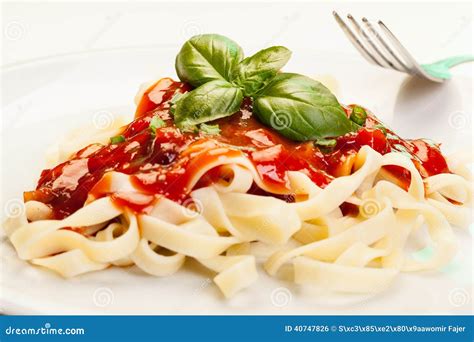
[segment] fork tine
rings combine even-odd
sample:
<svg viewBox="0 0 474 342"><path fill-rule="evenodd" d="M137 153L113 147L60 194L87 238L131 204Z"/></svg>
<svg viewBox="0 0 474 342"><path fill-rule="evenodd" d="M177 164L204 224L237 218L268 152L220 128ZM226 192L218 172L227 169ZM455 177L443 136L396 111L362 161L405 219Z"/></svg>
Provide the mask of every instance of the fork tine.
<svg viewBox="0 0 474 342"><path fill-rule="evenodd" d="M366 17L363 17L362 20L369 31L373 36L375 36L380 45L383 47L384 51L391 56L390 60L386 54L381 55L391 67L399 71L406 72L410 73L410 70L405 63L401 61L399 57L385 40Z"/></svg>
<svg viewBox="0 0 474 342"><path fill-rule="evenodd" d="M381 64L369 53L369 52L366 48L357 37L354 32L350 29L338 14L336 11L333 11L333 14L337 22L350 41L354 46L367 61L374 64L379 65Z"/></svg>
<svg viewBox="0 0 474 342"><path fill-rule="evenodd" d="M361 26L354 17L350 14L348 14L347 17L359 35L363 40L365 43L366 49L372 51L372 55L375 60L376 60L378 65L382 67L389 68L391 68L390 62L383 56L379 50L375 45L372 40L363 29ZM378 55L378 58L374 57Z"/></svg>
<svg viewBox="0 0 474 342"><path fill-rule="evenodd" d="M424 71L413 57L394 35L386 26L382 21L378 21L379 25L386 35L390 40L393 45L398 51L402 57L408 64L410 66L411 64L410 73L415 74L420 76L431 80L435 82L442 82L442 80L433 77Z"/></svg>

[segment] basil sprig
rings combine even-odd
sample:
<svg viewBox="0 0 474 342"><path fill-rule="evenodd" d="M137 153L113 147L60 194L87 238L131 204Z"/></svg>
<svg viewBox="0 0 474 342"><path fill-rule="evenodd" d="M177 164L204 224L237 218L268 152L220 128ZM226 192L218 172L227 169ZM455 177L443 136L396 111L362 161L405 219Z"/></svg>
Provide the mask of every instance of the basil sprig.
<svg viewBox="0 0 474 342"><path fill-rule="evenodd" d="M303 75L278 72L288 61L292 53L283 46L275 46L262 50L251 56L244 59L242 49L233 41L226 37L214 34L206 34L193 37L184 44L176 59L176 70L180 80L191 84L196 88L177 99L173 107L174 121L183 130L194 131L197 125L231 115L239 110L244 97L252 97L254 105L254 113L265 124L275 129L288 138L299 141L305 141L339 136L352 131L354 126L333 94L319 82Z"/></svg>

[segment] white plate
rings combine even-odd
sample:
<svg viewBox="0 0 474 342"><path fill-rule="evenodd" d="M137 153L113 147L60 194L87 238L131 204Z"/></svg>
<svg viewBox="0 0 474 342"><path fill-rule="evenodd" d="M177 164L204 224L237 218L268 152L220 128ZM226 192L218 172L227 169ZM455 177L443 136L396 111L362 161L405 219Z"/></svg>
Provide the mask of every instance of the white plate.
<svg viewBox="0 0 474 342"><path fill-rule="evenodd" d="M471 232L456 230L460 243L459 254L450 266L438 273L400 275L385 293L373 297L329 296L271 278L262 271L258 283L226 301L211 281L212 273L190 261L185 268L171 277L159 278L147 275L135 268L113 268L66 280L48 271L19 260L10 244L4 238L1 244L1 302L5 313L80 314L379 314L467 314L471 312L472 282L472 228ZM142 49L112 50L51 58L10 67L2 72L3 92L2 168L4 211L22 197L22 191L33 189L43 167L46 148L62 134L71 128L109 119L108 113L133 115L133 97L142 82L165 76L174 76L174 59L177 49L140 48ZM342 103L359 103L368 107L397 132L406 137L429 137L443 142L444 150L471 149L472 77L466 68L458 70L455 80L442 85L428 84L408 78L404 75L368 65L358 57L324 52L294 51L292 61L285 69L319 78L330 86Z"/></svg>

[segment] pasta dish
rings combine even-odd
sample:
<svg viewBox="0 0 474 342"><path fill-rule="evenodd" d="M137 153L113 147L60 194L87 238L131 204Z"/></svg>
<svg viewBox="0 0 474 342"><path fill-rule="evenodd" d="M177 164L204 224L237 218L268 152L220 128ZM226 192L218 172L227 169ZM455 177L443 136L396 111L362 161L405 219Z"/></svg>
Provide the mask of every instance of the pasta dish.
<svg viewBox="0 0 474 342"><path fill-rule="evenodd" d="M322 287L337 292L373 293L386 289L398 273L438 269L451 261L457 250L453 227L468 226L471 216L472 186L470 172L460 160L444 157L438 144L425 139L404 140L384 125L369 110L358 105L342 105L324 85L306 76L280 71L292 54L282 46L266 48L245 59L241 48L233 41L220 35L208 34L193 37L184 44L176 59L176 70L180 81L163 78L142 89L137 96L135 117L129 124L104 130L84 131L81 137L58 147L55 164L41 173L35 190L24 192L25 214L7 219L3 227L20 258L69 277L114 266L136 266L150 275L168 276L178 271L190 257L216 273L214 282L227 298L257 281L259 263L273 277L289 269L295 283ZM434 250L427 260L416 259L406 248L414 234L424 230L425 244Z"/></svg>

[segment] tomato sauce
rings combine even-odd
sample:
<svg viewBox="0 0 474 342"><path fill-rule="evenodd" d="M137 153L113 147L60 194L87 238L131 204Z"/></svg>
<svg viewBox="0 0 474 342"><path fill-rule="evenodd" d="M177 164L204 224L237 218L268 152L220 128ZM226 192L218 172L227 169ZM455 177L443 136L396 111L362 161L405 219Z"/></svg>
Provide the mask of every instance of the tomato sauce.
<svg viewBox="0 0 474 342"><path fill-rule="evenodd" d="M274 130L260 123L252 114L252 104L250 99L245 99L240 111L232 116L217 120L212 124L219 124L220 135L207 135L201 132L182 132L173 123L170 109L173 96L177 93L185 93L191 89L188 85L165 78L157 82L145 92L137 107L134 120L122 129L122 142L106 145L92 144L72 155L69 160L42 172L36 190L24 193L25 201L36 200L48 204L53 210L54 218L61 219L80 209L91 195L95 198L109 195L117 205L126 206L137 212L146 212L158 194L180 203L187 199L191 190L189 184L194 175L207 165L222 157L232 157L245 156L252 162L262 180L272 191L272 195L292 202L294 198L289 189L287 171L302 171L318 186L324 187L339 175L339 169L346 159L354 156L363 145L368 145L382 154L394 151L405 153L410 156L423 177L450 171L438 146L423 140L403 140L388 129L379 127L380 122L370 114L364 127L357 131L337 138L335 146L328 150L320 149L311 142L295 142L287 139ZM130 175L133 187L137 189L137 193L106 193L108 178L103 176L111 170ZM404 187L409 186L409 173L400 167L387 167L387 171L394 175ZM213 169L203 176L195 187L205 186L223 176L219 169ZM151 120L156 115L166 123L154 132L149 128ZM262 190L253 186L250 192L264 194ZM350 116L351 106L346 106L346 113Z"/></svg>

